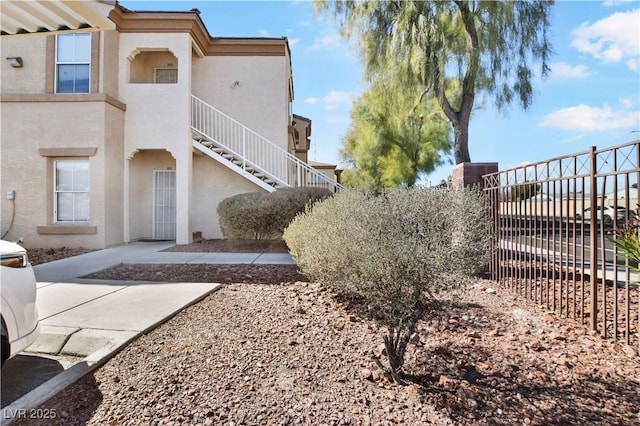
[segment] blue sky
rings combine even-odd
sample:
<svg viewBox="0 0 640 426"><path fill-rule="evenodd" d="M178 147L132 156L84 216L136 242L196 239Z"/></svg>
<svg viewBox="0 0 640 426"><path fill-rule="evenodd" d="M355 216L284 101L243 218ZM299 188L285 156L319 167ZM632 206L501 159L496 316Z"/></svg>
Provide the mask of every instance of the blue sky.
<svg viewBox="0 0 640 426"><path fill-rule="evenodd" d="M498 162L500 170L586 150L591 146L604 148L640 139L640 1L617 0L597 1L561 1L552 7L551 34L554 51L550 77L535 83L536 94L532 105L526 112L515 104L505 113L497 113L488 101L483 108L479 97L470 127L469 145L471 158L473 162ZM294 112L312 119L312 144L309 158L316 161L340 164L339 152L343 138L349 127L351 103L367 87L361 80L361 70L357 46L341 38L332 17L328 14L316 15L312 1L186 1L120 1L123 6L133 10L187 10L196 7L212 36L247 37L287 37L291 46L295 97L293 108ZM438 183L450 174L452 165L445 165L421 180L425 183Z"/></svg>

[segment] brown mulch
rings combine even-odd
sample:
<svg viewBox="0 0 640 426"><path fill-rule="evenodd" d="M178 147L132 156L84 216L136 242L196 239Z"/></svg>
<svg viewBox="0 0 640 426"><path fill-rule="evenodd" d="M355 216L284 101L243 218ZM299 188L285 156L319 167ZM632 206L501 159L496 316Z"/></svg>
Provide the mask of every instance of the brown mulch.
<svg viewBox="0 0 640 426"><path fill-rule="evenodd" d="M198 242L184 245L176 245L164 250L166 252L217 252L240 253L288 253L289 251L284 240L237 240L215 239L205 239Z"/></svg>
<svg viewBox="0 0 640 426"><path fill-rule="evenodd" d="M306 277L300 273L297 265L280 265L252 264L230 265L182 264L152 265L130 264L111 268L88 275L82 278L109 280L165 282L198 282L228 284L235 283L260 284L271 284L290 283L298 281L307 281Z"/></svg>
<svg viewBox="0 0 640 426"><path fill-rule="evenodd" d="M94 251L93 249L83 248L59 247L57 248L29 248L27 249L30 262L33 266L83 254Z"/></svg>

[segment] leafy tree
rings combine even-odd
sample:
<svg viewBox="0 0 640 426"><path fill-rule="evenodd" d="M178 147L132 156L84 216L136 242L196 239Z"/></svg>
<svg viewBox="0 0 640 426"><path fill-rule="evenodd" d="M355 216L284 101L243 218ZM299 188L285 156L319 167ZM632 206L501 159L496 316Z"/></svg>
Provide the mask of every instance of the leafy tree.
<svg viewBox="0 0 640 426"><path fill-rule="evenodd" d="M342 153L343 157L354 166L354 173L345 175L345 182L351 186L367 187L376 190L402 185L410 187L416 183L420 173L433 171L442 162L441 153L450 151L451 147L448 123L433 97L425 97L416 103L410 87L398 83L394 72L375 81L354 105L352 112L352 127L346 136Z"/></svg>
<svg viewBox="0 0 640 426"><path fill-rule="evenodd" d="M468 127L477 92L491 97L500 111L517 99L525 110L532 102L534 74L530 64L540 62L540 73L544 78L549 70L547 63L551 50L548 34L550 9L553 2L544 0L512 1L453 0L445 1L389 1L385 0L355 1L339 0L335 1L315 0L317 11L332 10L339 19L345 37L358 37L365 68L365 78L374 82L390 66L404 65L407 82L417 81L414 94L418 98L429 92L435 96L442 110L453 126L454 140L454 156L456 164L470 161L468 145ZM460 91L455 100L446 92L449 78L459 82Z"/></svg>

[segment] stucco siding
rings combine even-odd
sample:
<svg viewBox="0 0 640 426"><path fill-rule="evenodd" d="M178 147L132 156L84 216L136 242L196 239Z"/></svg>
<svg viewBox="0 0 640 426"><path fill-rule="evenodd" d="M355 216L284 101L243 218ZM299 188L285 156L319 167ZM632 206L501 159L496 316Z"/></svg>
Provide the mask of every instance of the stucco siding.
<svg viewBox="0 0 640 426"><path fill-rule="evenodd" d="M120 57L125 59L120 63L119 76L120 98L127 106L127 119L125 129L126 151L130 153L137 149L145 149L166 148L173 152L190 152L191 142L189 138L190 98L190 82L188 77L190 70L191 43L188 34L121 34L119 43ZM140 49L169 49L179 61L178 83L172 84L129 83L131 61Z"/></svg>
<svg viewBox="0 0 640 426"><path fill-rule="evenodd" d="M102 58L100 62L102 67L102 71L100 74L100 92L116 98L119 96L118 83L118 72L120 63L119 52L119 42L120 36L117 31L106 31L102 33L101 44L102 42L101 51Z"/></svg>
<svg viewBox="0 0 640 426"><path fill-rule="evenodd" d="M153 237L153 178L155 170L175 170L176 166L175 160L167 151L161 150L142 150L134 155L129 161L129 216L130 240L149 239Z"/></svg>
<svg viewBox="0 0 640 426"><path fill-rule="evenodd" d="M190 216L191 190L191 138L190 121L191 89L191 39L189 34L178 33L162 34L146 34L129 33L120 35L119 49L122 60L119 70L119 89L120 98L127 106L127 115L125 127L125 155L129 157L139 149L167 149L175 159L176 175L177 211L176 240L179 244L191 242ZM177 83L165 84L130 83L131 61L141 52L164 51L168 49L177 60L178 74ZM139 223L130 223L129 239L147 238ZM134 211L136 207L130 204L130 211ZM131 174L129 185L133 182ZM136 199L130 198L131 203Z"/></svg>
<svg viewBox="0 0 640 426"><path fill-rule="evenodd" d="M289 92L288 83L289 79L288 58L284 56L213 56L201 58L193 57L193 94L235 119L283 149L287 150L289 116ZM237 86L231 87L234 81L240 82Z"/></svg>
<svg viewBox="0 0 640 426"><path fill-rule="evenodd" d="M107 138L104 127L122 128L123 112L104 102L2 102L2 123L25 123L17 126L2 126L1 177L3 195L8 190L16 190L14 202L1 196L2 212L2 232L7 232L15 206L15 217L7 239L23 238L26 247L82 246L92 248L103 248L106 244L107 227L105 210L107 202L114 201L117 197L104 198L109 182L105 176L107 161L105 143L117 145L119 136L116 132ZM90 203L89 222L79 224L55 223L53 211L53 167L56 159L85 159L89 161L90 184ZM116 163L109 161L111 175L117 173ZM73 230L59 234L66 226L74 226ZM74 231L83 231L77 235Z"/></svg>
<svg viewBox="0 0 640 426"><path fill-rule="evenodd" d="M259 192L263 190L256 185L210 158L202 155L196 155L193 159L193 167L194 183L192 217L192 230L202 232L203 239L222 238L217 213L218 204L224 199L237 194L249 192Z"/></svg>
<svg viewBox="0 0 640 426"><path fill-rule="evenodd" d="M125 207L124 200L126 192L124 185L124 112L112 107L107 109L105 119L104 160L105 191L104 195L105 205L105 246L111 246L124 243L124 235Z"/></svg>
<svg viewBox="0 0 640 426"><path fill-rule="evenodd" d="M26 37L11 37L3 36L0 45L1 58L0 71L2 77L0 80L0 86L2 94L9 93L45 93L45 77L47 62L46 54L47 46L47 36L34 35ZM12 56L22 57L23 67L19 68L12 68L5 59Z"/></svg>

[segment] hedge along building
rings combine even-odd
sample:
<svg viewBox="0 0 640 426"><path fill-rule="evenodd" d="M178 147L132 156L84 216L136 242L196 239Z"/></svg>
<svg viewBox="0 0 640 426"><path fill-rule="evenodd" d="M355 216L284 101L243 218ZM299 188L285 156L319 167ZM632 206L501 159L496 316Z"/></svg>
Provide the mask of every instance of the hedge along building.
<svg viewBox="0 0 640 426"><path fill-rule="evenodd" d="M219 201L241 192L272 191L278 187L316 185L335 189L339 185L301 160L307 147L311 120L295 122L292 112L293 86L289 46L286 38L218 38L210 36L196 9L186 12L144 12L127 10L118 4L85 1L115 24L115 28L80 32L34 33L22 36L3 30L1 48L2 58L20 58L19 64L2 61L1 220L2 232L6 239L24 239L25 246L78 246L101 248L142 239L175 239L178 244L189 243L197 230L206 238L221 238L216 212Z"/></svg>

